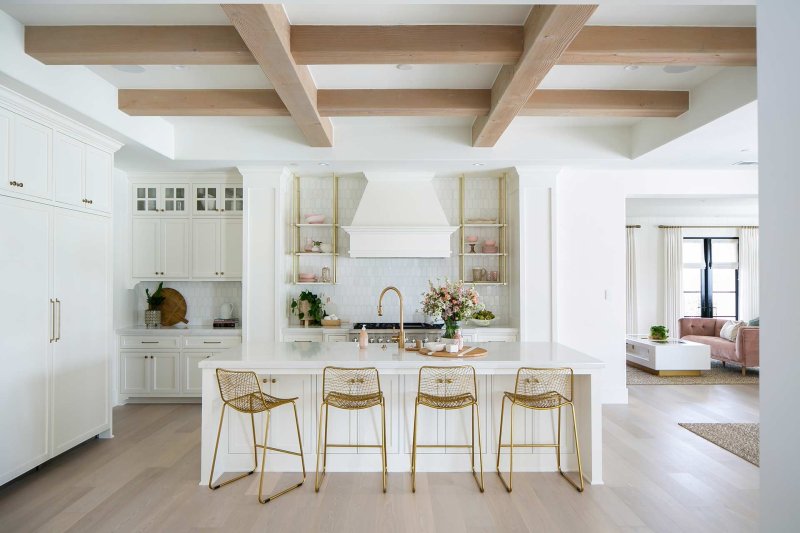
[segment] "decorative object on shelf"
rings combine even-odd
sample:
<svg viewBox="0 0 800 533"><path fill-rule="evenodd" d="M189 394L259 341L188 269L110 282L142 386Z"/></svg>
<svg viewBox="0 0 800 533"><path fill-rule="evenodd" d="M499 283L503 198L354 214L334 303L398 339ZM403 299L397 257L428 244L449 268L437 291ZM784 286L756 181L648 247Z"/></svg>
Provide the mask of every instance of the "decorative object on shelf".
<svg viewBox="0 0 800 533"><path fill-rule="evenodd" d="M186 319L187 305L185 300L181 293L174 289L170 288L162 288L164 300L160 306L161 316L161 326L173 326L177 325L188 324L188 320Z"/></svg>
<svg viewBox="0 0 800 533"><path fill-rule="evenodd" d="M473 313L482 309L477 291L473 287L465 285L463 281L452 282L446 279L444 285L436 286L429 280L429 290L423 294L422 307L422 312L431 317L440 318L444 321L444 339L455 339L456 331L459 327L459 322L471 317Z"/></svg>
<svg viewBox="0 0 800 533"><path fill-rule="evenodd" d="M317 277L314 273L310 273L302 272L298 274L298 277L299 283L311 283L316 282L318 278Z"/></svg>
<svg viewBox="0 0 800 533"><path fill-rule="evenodd" d="M148 308L145 312L145 326L149 328L158 328L161 324L161 312L160 307L165 299L163 292L163 282L160 282L155 291L151 294L147 288L145 290Z"/></svg>
<svg viewBox="0 0 800 533"><path fill-rule="evenodd" d="M333 249L332 244L328 243L320 243L319 247L322 253L332 253Z"/></svg>
<svg viewBox="0 0 800 533"><path fill-rule="evenodd" d="M310 238L306 238L306 241L304 247L304 251L307 252L311 252L313 248L314 244L313 245L314 241Z"/></svg>
<svg viewBox="0 0 800 533"><path fill-rule="evenodd" d="M325 315L324 305L322 299L310 291L306 290L300 293L298 299L292 299L291 304L292 313L296 313L299 319L304 322L304 326L307 327L311 324L318 325L320 324Z"/></svg>
<svg viewBox="0 0 800 533"><path fill-rule="evenodd" d="M472 269L472 278L473 282L477 282L484 281L486 277L487 273L487 269L480 267L476 267Z"/></svg>
<svg viewBox="0 0 800 533"><path fill-rule="evenodd" d="M292 284L335 284L337 277L337 259L336 252L339 227L338 220L338 176L314 177L305 178L295 175L293 184L292 221ZM301 182L312 184L311 189L316 191L325 190L330 191L330 210L332 216L315 213L301 214L301 210L313 208L301 202ZM321 282L316 275L300 277L301 271L311 268L318 270L318 262L312 267L306 264L307 259L311 253L326 254L332 256L331 262L328 266L330 273ZM325 183L328 179L332 180L331 186ZM322 226L309 228L309 225ZM309 236L308 231L314 232Z"/></svg>
<svg viewBox="0 0 800 533"><path fill-rule="evenodd" d="M321 274L321 282L324 283L330 283L331 281L331 271L329 267L325 265L322 269Z"/></svg>
<svg viewBox="0 0 800 533"><path fill-rule="evenodd" d="M314 253L321 253L321 251L322 251L320 247L322 243L321 241L312 241L312 247L310 251Z"/></svg>
<svg viewBox="0 0 800 533"><path fill-rule="evenodd" d="M317 214L305 214L305 220L307 224L320 224L324 223L325 219L325 215Z"/></svg>
<svg viewBox="0 0 800 533"><path fill-rule="evenodd" d="M321 323L323 327L337 327L341 326L341 320L335 315L325 315L322 320Z"/></svg>
<svg viewBox="0 0 800 533"><path fill-rule="evenodd" d="M478 237L475 235L468 235L466 238L466 242L470 248L469 253L476 253L476 251L475 247L478 241Z"/></svg>
<svg viewBox="0 0 800 533"><path fill-rule="evenodd" d="M473 275L473 282L490 285L506 285L508 281L508 242L507 233L508 229L507 216L507 182L505 173L498 176L461 176L459 188L459 217L462 243L459 261L459 274L462 280L468 277L469 269L475 266L475 260L470 256L491 256L482 261L484 266L497 273L497 278L486 276L481 279ZM484 239L479 250L469 238L475 236L476 231L472 230L480 227L478 237ZM497 203L493 206L487 203L496 194Z"/></svg>
<svg viewBox="0 0 800 533"><path fill-rule="evenodd" d="M655 325L650 327L650 339L654 341L667 341L668 339L669 330L666 326L660 325Z"/></svg>
<svg viewBox="0 0 800 533"><path fill-rule="evenodd" d="M498 253L498 248L495 240L485 240L482 247L482 253Z"/></svg>
<svg viewBox="0 0 800 533"><path fill-rule="evenodd" d="M221 304L220 311L220 319L231 319L233 316L233 312L234 308L233 304L229 303Z"/></svg>
<svg viewBox="0 0 800 533"><path fill-rule="evenodd" d="M223 318L213 319L212 328L235 328L239 327L240 322L238 318L233 318L225 319Z"/></svg>
<svg viewBox="0 0 800 533"><path fill-rule="evenodd" d="M487 277L487 281L492 282L498 282L499 280L499 271L495 270L491 271L489 271Z"/></svg>
<svg viewBox="0 0 800 533"><path fill-rule="evenodd" d="M482 327L486 327L490 325L491 321L495 319L495 315L489 310L484 309L477 312L472 315L472 322L476 325Z"/></svg>

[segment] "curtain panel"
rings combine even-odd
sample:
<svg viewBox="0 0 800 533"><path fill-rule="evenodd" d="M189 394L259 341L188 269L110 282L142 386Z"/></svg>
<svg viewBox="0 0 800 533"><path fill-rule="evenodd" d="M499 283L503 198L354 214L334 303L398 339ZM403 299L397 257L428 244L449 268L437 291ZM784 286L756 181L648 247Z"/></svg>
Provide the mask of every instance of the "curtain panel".
<svg viewBox="0 0 800 533"><path fill-rule="evenodd" d="M626 281L627 279L626 292L627 334L638 334L638 308L637 301L638 297L637 290L636 257L636 247L635 240L636 228L630 227L626 229L627 242L626 265Z"/></svg>
<svg viewBox="0 0 800 533"><path fill-rule="evenodd" d="M744 227L739 229L739 319L744 320L750 320L759 317L759 233L758 228Z"/></svg>
<svg viewBox="0 0 800 533"><path fill-rule="evenodd" d="M664 324L669 330L669 336L675 338L679 337L678 322L679 318L683 316L682 310L683 290L682 285L683 263L683 232L681 228L664 228L664 288Z"/></svg>

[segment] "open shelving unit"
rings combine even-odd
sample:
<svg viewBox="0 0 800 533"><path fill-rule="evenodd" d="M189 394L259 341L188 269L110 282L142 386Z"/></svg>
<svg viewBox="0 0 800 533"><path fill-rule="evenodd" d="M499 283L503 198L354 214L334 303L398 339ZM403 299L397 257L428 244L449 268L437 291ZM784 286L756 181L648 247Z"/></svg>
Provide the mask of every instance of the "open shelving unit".
<svg viewBox="0 0 800 533"><path fill-rule="evenodd" d="M292 283L299 285L332 285L336 283L337 277L337 240L339 224L338 215L338 178L335 174L330 177L332 181L330 205L331 205L331 222L316 224L302 223L303 217L301 210L301 176L294 175L292 213ZM319 269L317 281L300 281L299 276L302 266L307 265L306 260L313 258L325 258L330 258L331 277L329 281L321 281L321 272L322 264L316 265L312 268ZM304 238L308 238L311 230L328 229L333 252L306 252L304 246ZM327 179L318 177L310 177L309 179Z"/></svg>
<svg viewBox="0 0 800 533"><path fill-rule="evenodd" d="M462 175L460 179L459 194L460 201L459 216L459 227L460 251L459 255L460 273L460 279L476 285L507 285L508 281L507 219L506 200L506 173L496 177L469 177ZM471 190L469 185L479 182L475 180L497 180L497 200L496 207L492 209L495 222L469 222L476 217L474 207L469 204L468 197ZM485 239L488 235L497 241L497 252L484 253L480 251L468 252L469 245L466 241L468 230L474 231ZM473 279L472 268L484 268L488 271L494 270L495 265L498 273L498 281L478 280ZM485 217L485 212L479 214ZM485 267L489 263L489 268Z"/></svg>

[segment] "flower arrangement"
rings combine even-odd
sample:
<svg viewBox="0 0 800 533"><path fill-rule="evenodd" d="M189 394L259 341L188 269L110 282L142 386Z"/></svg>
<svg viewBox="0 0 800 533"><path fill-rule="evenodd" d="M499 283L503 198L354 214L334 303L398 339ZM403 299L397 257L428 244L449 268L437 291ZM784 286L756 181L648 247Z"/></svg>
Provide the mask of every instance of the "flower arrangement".
<svg viewBox="0 0 800 533"><path fill-rule="evenodd" d="M422 304L422 312L429 316L442 319L445 324L445 338L454 338L459 321L469 318L484 307L479 303L479 295L473 286L468 286L462 281L452 282L446 279L444 284L437 286L429 281L429 290L423 294Z"/></svg>

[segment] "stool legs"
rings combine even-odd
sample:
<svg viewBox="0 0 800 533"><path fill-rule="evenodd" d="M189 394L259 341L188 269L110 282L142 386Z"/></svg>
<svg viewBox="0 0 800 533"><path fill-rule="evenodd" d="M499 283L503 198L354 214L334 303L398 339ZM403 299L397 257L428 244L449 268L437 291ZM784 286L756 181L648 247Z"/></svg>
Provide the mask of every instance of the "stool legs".
<svg viewBox="0 0 800 533"><path fill-rule="evenodd" d="M258 498L260 503L267 503L303 485L306 478L306 472L303 453L302 442L300 434L299 421L297 414L296 404L293 400L291 403L293 410L298 440L299 452L295 452L267 446L271 414L271 410L267 411L264 436L264 444L259 446L263 448L261 467L261 474L259 482L259 489ZM264 475L264 470L266 463L266 453L268 449L282 453L299 456L301 461L302 473L302 477L301 481L286 488L270 495L262 499L262 491Z"/></svg>
<svg viewBox="0 0 800 533"><path fill-rule="evenodd" d="M584 481L582 473L582 466L578 436L574 404L570 402L569 405L572 411L573 431L578 464L578 479L579 483L577 484L567 476L565 472L561 470L560 463L560 428L561 408L558 409L559 413L559 446L558 450L559 464L558 466L559 472L578 492L584 492Z"/></svg>
<svg viewBox="0 0 800 533"><path fill-rule="evenodd" d="M510 416L510 441L509 445L502 445L502 435L503 427L506 396L504 394L501 404L501 413L499 433L499 439L497 451L496 468L497 473L506 490L510 493L512 490L513 464L513 409L514 405L511 401ZM509 477L507 484L500 470L500 461L502 448L507 446L510 450L509 459Z"/></svg>
<svg viewBox="0 0 800 533"><path fill-rule="evenodd" d="M386 441L385 405L385 403L382 398L380 403L381 413L382 437L381 445L382 463L382 476L383 492L385 493L387 489L387 464Z"/></svg>
<svg viewBox="0 0 800 533"><path fill-rule="evenodd" d="M251 416L251 425L253 434L254 454L254 465L252 470L221 483L214 485L212 483L214 476L214 472L221 432L226 408L227 404L223 403L215 446L212 462L208 485L209 489L214 490L239 480L250 475L255 472L258 463L254 421L252 413Z"/></svg>

